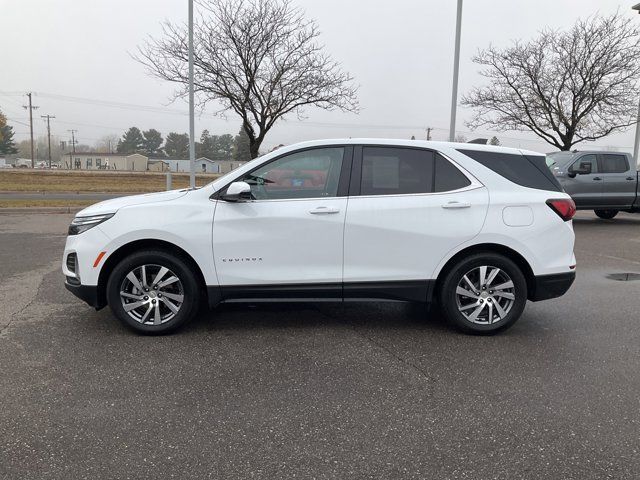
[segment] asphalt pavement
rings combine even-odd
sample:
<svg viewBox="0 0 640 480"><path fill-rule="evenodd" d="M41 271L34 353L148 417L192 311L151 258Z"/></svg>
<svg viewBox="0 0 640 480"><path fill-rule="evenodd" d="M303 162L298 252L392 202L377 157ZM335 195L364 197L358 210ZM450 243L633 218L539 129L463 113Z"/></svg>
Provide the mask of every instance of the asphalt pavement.
<svg viewBox="0 0 640 480"><path fill-rule="evenodd" d="M528 305L521 320L505 333L487 338L456 333L435 313L428 315L421 306L389 303L332 305L312 304L224 306L203 315L178 334L162 337L140 337L121 326L106 309L96 312L65 291L59 265L70 215L0 215L0 478L70 479L75 478L306 478L569 479L640 479L640 281L617 281L607 278L612 273L640 272L640 216L623 214L609 222L581 212L576 220L578 279L566 297Z"/></svg>

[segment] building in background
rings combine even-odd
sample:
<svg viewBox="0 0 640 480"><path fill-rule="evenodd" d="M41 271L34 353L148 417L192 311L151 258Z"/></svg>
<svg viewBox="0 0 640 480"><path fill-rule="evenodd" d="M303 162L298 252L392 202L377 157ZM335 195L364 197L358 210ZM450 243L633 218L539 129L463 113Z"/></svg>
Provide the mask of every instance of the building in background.
<svg viewBox="0 0 640 480"><path fill-rule="evenodd" d="M228 160L212 160L206 157L201 157L195 160L195 169L196 173L205 173L224 174L247 162L243 162ZM187 159L166 159L154 158L149 161L160 161L167 162L171 171L177 173L186 173L190 172L190 161Z"/></svg>
<svg viewBox="0 0 640 480"><path fill-rule="evenodd" d="M74 153L63 154L61 161L61 168L73 170L107 170L130 171L147 171L149 159L145 156L140 154L100 153L98 152L78 152Z"/></svg>

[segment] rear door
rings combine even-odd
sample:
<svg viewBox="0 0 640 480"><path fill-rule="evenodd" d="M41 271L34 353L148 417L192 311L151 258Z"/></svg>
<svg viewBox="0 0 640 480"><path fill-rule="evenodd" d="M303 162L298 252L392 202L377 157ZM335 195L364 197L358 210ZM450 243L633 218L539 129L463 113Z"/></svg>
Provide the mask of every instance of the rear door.
<svg viewBox="0 0 640 480"><path fill-rule="evenodd" d="M571 164L567 170L569 174L576 173L582 167L587 165L591 167L591 173L587 174L576 174L574 178L568 177L564 180L563 186L566 192L571 196L578 207L590 207L597 206L602 204L604 181L603 177L599 171L598 158L597 154L586 154L579 157Z"/></svg>
<svg viewBox="0 0 640 480"><path fill-rule="evenodd" d="M367 298L375 290L376 296L396 299L425 300L428 284L438 263L452 249L478 234L485 219L488 203L487 189L465 174L458 166L437 152L417 148L386 146L360 146L355 149L350 191L345 227L344 248L344 298Z"/></svg>
<svg viewBox="0 0 640 480"><path fill-rule="evenodd" d="M630 207L634 202L636 190L636 171L632 168L628 159L627 155L618 153L604 153L599 155L599 170L604 183L603 188L602 205L620 207Z"/></svg>

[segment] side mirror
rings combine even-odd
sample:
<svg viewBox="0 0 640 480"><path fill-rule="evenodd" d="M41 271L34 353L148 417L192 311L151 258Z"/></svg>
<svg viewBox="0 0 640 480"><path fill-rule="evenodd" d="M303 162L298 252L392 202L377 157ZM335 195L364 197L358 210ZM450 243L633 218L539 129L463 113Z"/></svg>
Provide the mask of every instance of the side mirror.
<svg viewBox="0 0 640 480"><path fill-rule="evenodd" d="M220 199L230 202L241 202L248 201L252 199L251 192L251 188L249 184L240 180L239 182L234 182L230 184L225 193L221 194Z"/></svg>

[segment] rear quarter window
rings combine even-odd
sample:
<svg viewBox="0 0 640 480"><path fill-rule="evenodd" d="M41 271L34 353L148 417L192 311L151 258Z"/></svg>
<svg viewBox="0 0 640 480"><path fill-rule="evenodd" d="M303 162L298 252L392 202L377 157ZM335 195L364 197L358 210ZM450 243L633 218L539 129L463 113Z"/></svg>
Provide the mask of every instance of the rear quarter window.
<svg viewBox="0 0 640 480"><path fill-rule="evenodd" d="M509 153L475 150L459 149L458 151L497 173L503 177L521 186L542 190L562 191L563 189L547 166L545 156L527 156L516 153Z"/></svg>

